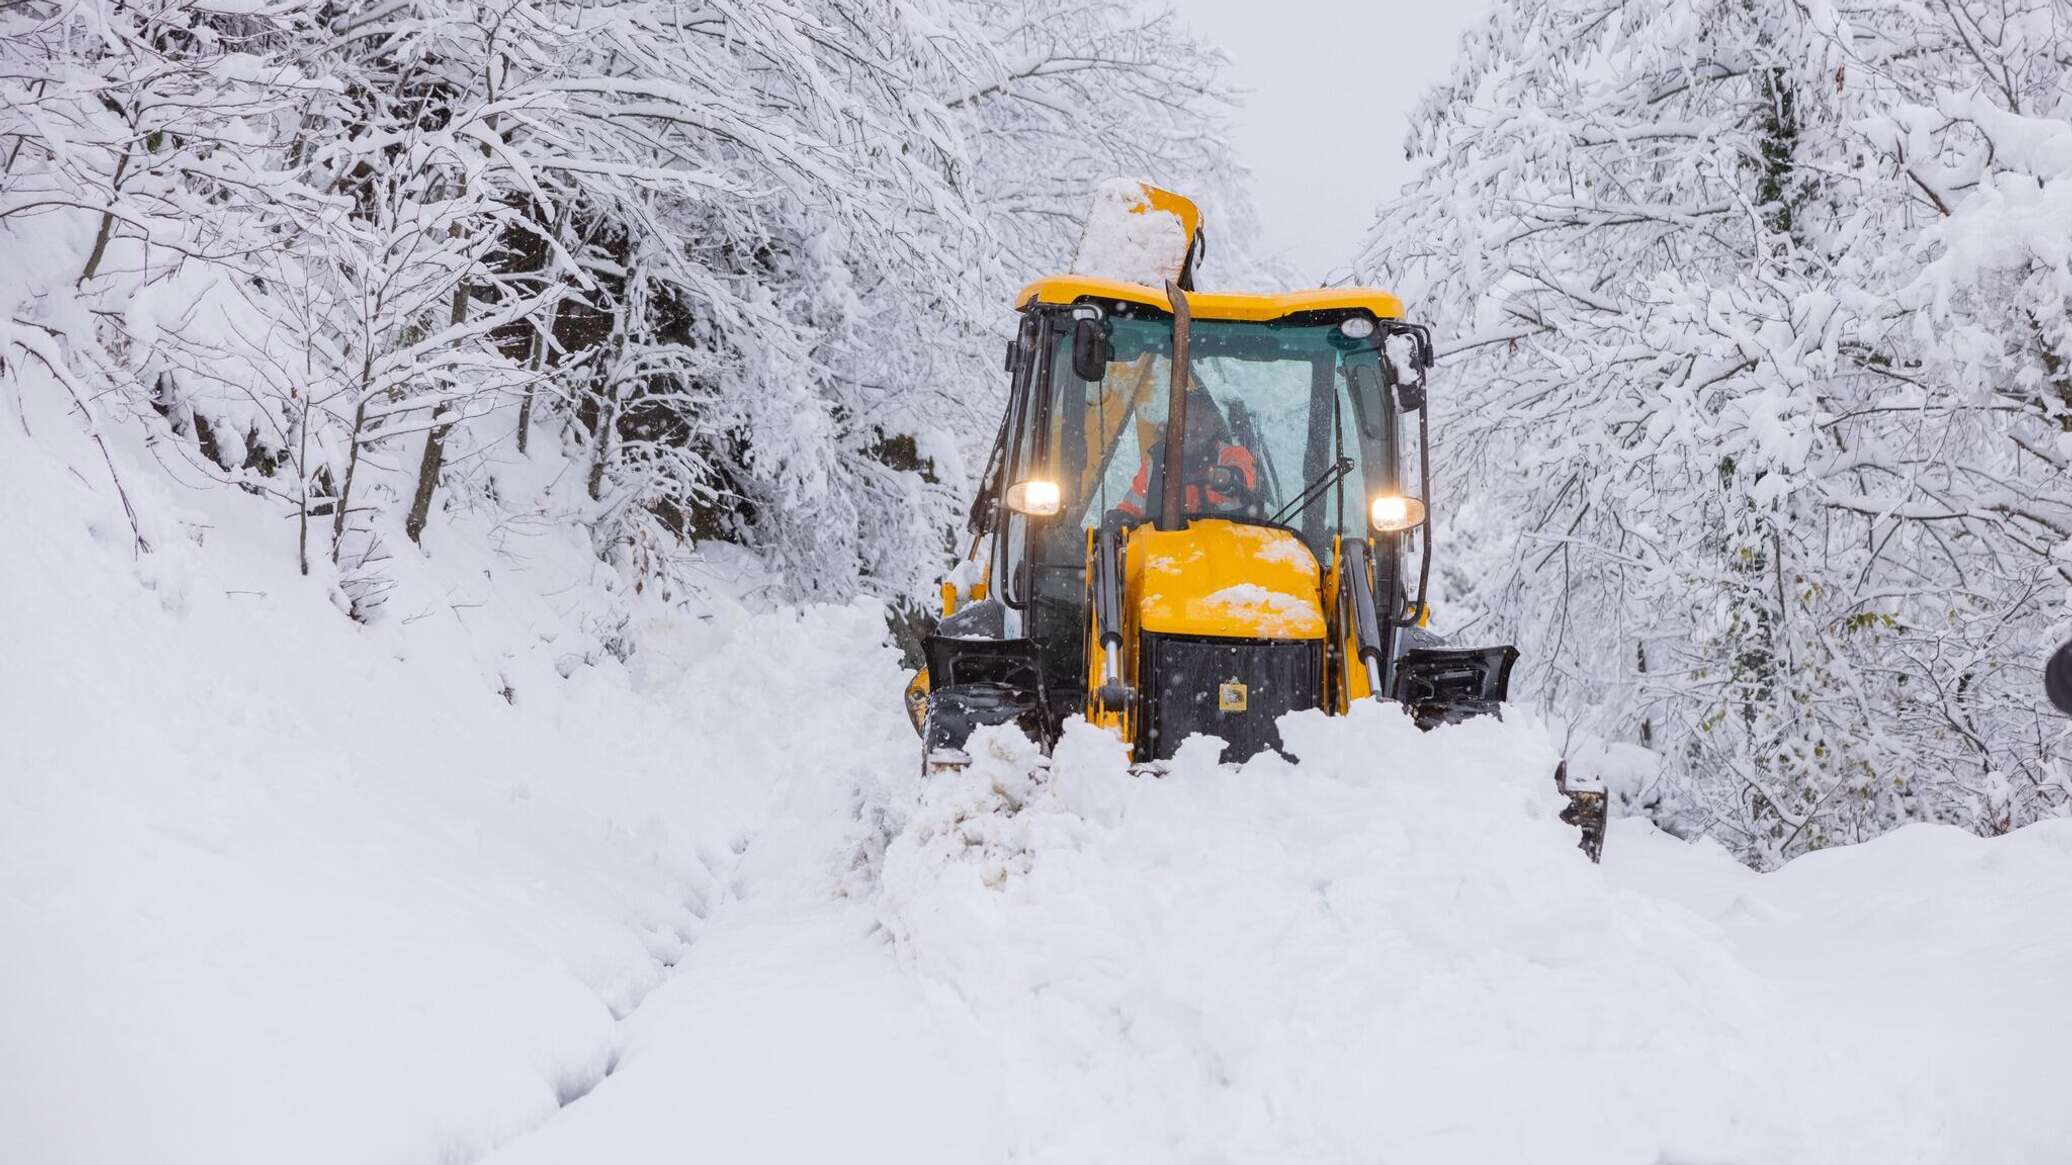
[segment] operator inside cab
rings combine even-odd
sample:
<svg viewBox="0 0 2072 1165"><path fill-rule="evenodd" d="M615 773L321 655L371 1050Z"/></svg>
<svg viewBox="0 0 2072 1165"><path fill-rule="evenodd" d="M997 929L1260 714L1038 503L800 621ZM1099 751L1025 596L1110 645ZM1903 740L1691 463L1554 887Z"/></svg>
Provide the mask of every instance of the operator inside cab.
<svg viewBox="0 0 2072 1165"><path fill-rule="evenodd" d="M1197 387L1188 390L1183 455L1183 479L1186 485L1181 509L1188 515L1244 516L1256 512L1259 495L1258 465L1253 453L1233 439L1229 425L1211 394ZM1151 502L1164 475L1165 447L1164 437L1147 445L1126 497L1107 512L1103 521L1104 528L1125 529L1141 523L1149 518Z"/></svg>

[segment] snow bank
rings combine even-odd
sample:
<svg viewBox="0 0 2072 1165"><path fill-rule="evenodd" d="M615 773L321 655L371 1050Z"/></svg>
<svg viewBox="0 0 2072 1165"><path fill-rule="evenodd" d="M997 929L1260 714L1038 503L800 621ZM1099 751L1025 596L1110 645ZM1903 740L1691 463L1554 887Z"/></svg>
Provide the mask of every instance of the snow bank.
<svg viewBox="0 0 2072 1165"><path fill-rule="evenodd" d="M1346 721L1301 713L1283 723L1299 767L1272 755L1219 767L1212 743L1190 743L1164 779L1131 778L1118 747L1084 725L1072 730L1045 775L1018 738L992 737L969 772L930 784L884 860L882 918L912 970L945 985L999 1044L1013 1159L1030 1161L1815 1162L2046 1160L2072 1142L2072 1119L2040 1093L2072 1070L2072 825L2053 822L1992 843L1925 826L1758 877L1714 849L1691 848L1630 821L1616 821L1603 868L1580 858L1548 780L1557 753L1538 727L1483 721L1421 733L1396 709L1365 705ZM2022 1001L2017 1031L1969 1008L1980 990Z"/></svg>
<svg viewBox="0 0 2072 1165"><path fill-rule="evenodd" d="M260 508L235 491L178 492L141 450L109 442L152 552L138 555L105 462L71 416L31 393L0 415L0 747L0 1162L464 1162L536 1126L601 1080L621 1053L622 1024L734 895L738 866L795 758L810 767L826 760L798 741L792 713L817 677L852 686L894 684L880 613L868 606L755 616L712 594L705 619L652 613L636 631L647 646L622 668L580 608L602 592L594 556L581 534L524 536L521 554L489 554L476 532L454 524L372 628L342 618L318 579L294 573L291 531L259 523Z"/></svg>
<svg viewBox="0 0 2072 1165"><path fill-rule="evenodd" d="M728 909L671 976L624 1024L619 1069L591 1094L491 1157L487 1165L671 1165L687 1158L747 1162L842 1162L852 1165L1000 1161L1006 1157L993 1040L927 979L907 973L877 923L872 874L884 841L912 803L919 766L918 743L899 709L890 654L836 637L815 644L776 642L771 662L827 678L816 698L796 701L763 769L775 786L776 806L733 872ZM755 695L754 707L779 694Z"/></svg>

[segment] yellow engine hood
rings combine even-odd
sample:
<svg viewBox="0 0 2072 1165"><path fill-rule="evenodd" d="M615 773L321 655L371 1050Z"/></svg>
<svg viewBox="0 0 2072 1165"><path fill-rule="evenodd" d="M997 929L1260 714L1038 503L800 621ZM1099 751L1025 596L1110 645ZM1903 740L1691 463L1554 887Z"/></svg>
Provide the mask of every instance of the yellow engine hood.
<svg viewBox="0 0 2072 1165"><path fill-rule="evenodd" d="M1320 568L1314 555L1296 535L1283 529L1215 519L1195 519L1180 531L1160 531L1146 524L1132 531L1127 544L1125 566L1127 594L1134 602L1138 628L1143 632L1258 639L1311 640L1326 637L1326 624L1321 604Z"/></svg>

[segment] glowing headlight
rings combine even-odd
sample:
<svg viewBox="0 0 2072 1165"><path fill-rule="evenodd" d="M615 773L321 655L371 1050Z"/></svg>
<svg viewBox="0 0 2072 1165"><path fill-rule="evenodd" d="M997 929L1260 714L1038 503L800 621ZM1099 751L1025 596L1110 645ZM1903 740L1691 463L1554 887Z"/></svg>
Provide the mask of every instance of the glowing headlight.
<svg viewBox="0 0 2072 1165"><path fill-rule="evenodd" d="M1352 339L1362 339L1372 336L1376 328L1375 321L1367 317L1355 316L1343 320L1338 327L1341 334Z"/></svg>
<svg viewBox="0 0 2072 1165"><path fill-rule="evenodd" d="M1005 498L1007 506L1014 511L1033 516L1049 516L1057 514L1061 507L1061 489L1055 482L1042 480L1030 480L1012 484L1006 491Z"/></svg>
<svg viewBox="0 0 2072 1165"><path fill-rule="evenodd" d="M1370 523L1373 530L1383 533L1399 532L1413 528L1423 523L1426 516L1426 507L1420 499L1393 495L1384 495L1373 498L1370 507Z"/></svg>

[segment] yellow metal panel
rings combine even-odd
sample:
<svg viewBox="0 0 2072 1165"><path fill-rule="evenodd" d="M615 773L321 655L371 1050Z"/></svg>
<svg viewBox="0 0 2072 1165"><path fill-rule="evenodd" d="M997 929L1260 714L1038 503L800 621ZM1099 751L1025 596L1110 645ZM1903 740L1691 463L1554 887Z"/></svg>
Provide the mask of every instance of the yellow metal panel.
<svg viewBox="0 0 2072 1165"><path fill-rule="evenodd" d="M1275 320L1303 312L1327 310L1365 310L1380 318L1399 319L1405 314L1401 299L1388 292L1365 288L1329 288L1293 292L1252 294L1213 292L1189 293L1188 300L1195 319L1260 322ZM1063 275L1038 280L1024 287L1015 298L1018 310L1035 303L1070 304L1085 298L1119 300L1146 305L1166 312L1172 309L1164 289L1089 276Z"/></svg>
<svg viewBox="0 0 2072 1165"><path fill-rule="evenodd" d="M1308 640L1325 638L1326 624L1320 598L1320 568L1313 554L1295 533L1279 528L1213 519L1196 519L1180 531L1162 531L1146 526L1133 531L1126 552L1126 586L1136 611L1138 629L1144 632L1263 639Z"/></svg>
<svg viewBox="0 0 2072 1165"><path fill-rule="evenodd" d="M1164 211L1172 214L1179 219L1185 238L1191 242L1200 228L1200 211L1196 204L1184 195L1144 183L1140 185L1145 197L1145 204L1133 211L1141 214L1148 210Z"/></svg>

